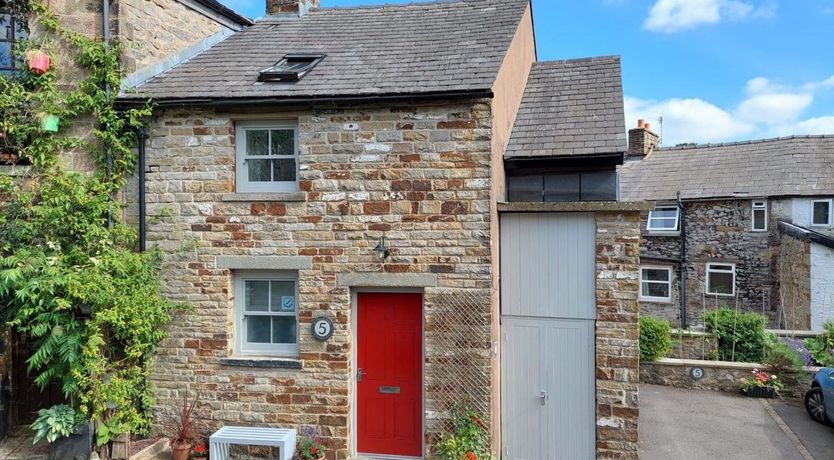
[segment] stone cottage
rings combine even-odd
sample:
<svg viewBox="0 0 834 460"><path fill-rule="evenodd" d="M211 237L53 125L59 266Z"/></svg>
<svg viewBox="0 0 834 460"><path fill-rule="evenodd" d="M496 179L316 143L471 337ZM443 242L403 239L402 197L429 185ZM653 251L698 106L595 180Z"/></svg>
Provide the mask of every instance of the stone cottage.
<svg viewBox="0 0 834 460"><path fill-rule="evenodd" d="M122 43L124 68L141 79L142 72L157 72L151 67L161 61L175 61L186 57L252 24L251 20L237 14L214 0L125 0L117 2L76 2L59 0L48 2L48 6L65 28L109 40L118 40ZM38 409L50 406L63 400L58 388L51 388L42 395L27 373L25 360L31 355L31 345L3 331L2 336L6 339L0 347L0 378L3 390L0 394L0 438L4 437L9 424L28 424L33 420ZM11 10L11 3L3 2L0 8L0 78L14 78L22 63L12 55L12 50L16 43L30 38L36 41L40 38L37 31L30 32L29 18L19 16L17 10ZM53 54L60 82L70 85L78 80L81 70L76 67L70 50L59 40L46 40L47 51ZM19 157L16 152L0 140L0 175L25 176L28 170L25 160ZM68 167L77 170L89 170L92 161L79 153L69 153L63 158ZM78 129L80 133L90 129Z"/></svg>
<svg viewBox="0 0 834 460"><path fill-rule="evenodd" d="M800 136L723 144L666 148L655 148L658 136L642 123L630 131L629 160L620 171L623 198L629 200L652 200L658 206L641 217L641 313L665 318L680 326L701 324L704 309L725 306L766 314L774 328L820 331L823 321L834 318L834 243L834 225L832 203L834 196L834 136Z"/></svg>
<svg viewBox="0 0 834 460"><path fill-rule="evenodd" d="M616 168L626 153L619 58L537 63L530 0L475 0L350 8L320 8L317 1L268 0L267 17L185 61L129 83L135 91L121 95L125 105L148 96L156 102L156 116L139 151L146 163L136 207L148 243L169 251L164 271L169 296L190 303L195 310L176 319L160 352L154 380L160 411L169 410L186 387L201 392L210 425L319 426L329 447L328 458L428 458L455 405L467 404L481 415L501 458L637 458L637 332L638 224L641 205L617 202ZM516 276L509 286L500 273L542 273L535 266L562 266L532 286ZM505 263L502 240L533 257ZM515 183L541 188L540 198L514 194ZM547 258L535 254L533 243L550 248ZM565 193L550 196L552 186Z"/></svg>

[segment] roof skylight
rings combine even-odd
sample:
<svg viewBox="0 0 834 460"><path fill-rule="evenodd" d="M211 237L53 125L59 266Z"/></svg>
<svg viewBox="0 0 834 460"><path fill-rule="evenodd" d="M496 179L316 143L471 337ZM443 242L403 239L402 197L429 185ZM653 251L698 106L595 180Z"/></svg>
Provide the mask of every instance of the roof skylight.
<svg viewBox="0 0 834 460"><path fill-rule="evenodd" d="M260 71L258 81L263 82L297 82L313 69L326 55L324 54L305 54L297 53L295 54L288 54L271 67Z"/></svg>

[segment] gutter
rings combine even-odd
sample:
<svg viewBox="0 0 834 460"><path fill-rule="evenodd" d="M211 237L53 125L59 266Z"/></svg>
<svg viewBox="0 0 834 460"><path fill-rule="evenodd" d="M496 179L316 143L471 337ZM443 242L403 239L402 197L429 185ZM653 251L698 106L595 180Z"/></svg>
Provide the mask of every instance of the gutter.
<svg viewBox="0 0 834 460"><path fill-rule="evenodd" d="M687 267L686 223L686 211L682 201L680 191L677 194L677 206L679 210L680 238L680 256L679 269L680 285L679 289L680 295L680 327L683 329L687 328L686 307L686 289Z"/></svg>

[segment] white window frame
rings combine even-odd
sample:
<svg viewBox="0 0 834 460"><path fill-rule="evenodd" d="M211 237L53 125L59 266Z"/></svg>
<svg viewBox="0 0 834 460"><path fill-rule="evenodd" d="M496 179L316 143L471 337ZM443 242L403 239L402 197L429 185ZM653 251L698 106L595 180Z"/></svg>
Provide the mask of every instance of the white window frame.
<svg viewBox="0 0 834 460"><path fill-rule="evenodd" d="M676 206L664 206L658 207L655 210L649 211L647 222L647 230L650 232L671 232L675 233L680 231L679 227L680 225L680 209ZM652 226L652 220L668 220L672 218L668 217L657 217L653 218L652 214L657 211L661 211L662 210L674 210L676 214L674 218L674 229L664 228L656 228Z"/></svg>
<svg viewBox="0 0 834 460"><path fill-rule="evenodd" d="M299 190L298 182L300 170L300 165L298 139L298 123L289 121L239 121L235 123L236 171L236 193L295 192ZM294 134L294 155L272 155L268 156L248 155L246 151L246 131L251 130L292 130ZM251 159L294 159L296 167L296 181L249 182L248 178L247 161Z"/></svg>
<svg viewBox="0 0 834 460"><path fill-rule="evenodd" d="M766 232L768 229L768 205L767 200L753 200L751 203L751 230L755 232ZM755 216L757 211L764 213L764 218L763 220L764 224L764 228L756 228L755 223L756 221Z"/></svg>
<svg viewBox="0 0 834 460"><path fill-rule="evenodd" d="M671 301L673 277L673 272L672 267L664 266L643 265L645 266L640 266L639 279L639 300L652 302L665 303L670 303ZM643 294L643 285L644 283L660 284L664 284L668 286L669 295L665 297L647 296ZM643 275L643 270L662 270L668 272L668 281L644 280Z"/></svg>
<svg viewBox="0 0 834 460"><path fill-rule="evenodd" d="M811 204L810 213L810 225L817 227L831 227L833 223L831 222L834 218L834 207L832 204L833 199L819 199L817 200L812 200ZM825 223L814 223L814 208L817 203L826 203L828 207L828 221Z"/></svg>
<svg viewBox="0 0 834 460"><path fill-rule="evenodd" d="M236 342L235 354L244 356L248 355L275 356L294 358L299 357L299 343L300 339L298 289L299 285L298 272L286 271L267 271L263 270L253 271L234 271L234 298ZM295 285L295 310L292 314L279 312L248 313L249 316L294 316L296 323L296 344L249 343L246 341L245 306L245 281L292 281Z"/></svg>
<svg viewBox="0 0 834 460"><path fill-rule="evenodd" d="M737 272L737 268L735 263L714 262L706 263L706 274L705 291L707 295L727 297L734 297L736 294ZM711 292L710 273L720 273L725 274L732 273L732 289L731 293L721 293ZM732 268L730 270L718 269L714 266L728 266Z"/></svg>

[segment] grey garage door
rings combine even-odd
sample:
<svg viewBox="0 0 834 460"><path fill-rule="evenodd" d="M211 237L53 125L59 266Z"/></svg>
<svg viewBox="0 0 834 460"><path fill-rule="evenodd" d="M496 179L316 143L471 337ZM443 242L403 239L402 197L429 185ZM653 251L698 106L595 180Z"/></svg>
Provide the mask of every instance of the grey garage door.
<svg viewBox="0 0 834 460"><path fill-rule="evenodd" d="M501 320L502 418L502 459L507 460L575 460L592 459L595 455L594 321L595 317L595 228L593 214L526 214L503 214L501 218Z"/></svg>

